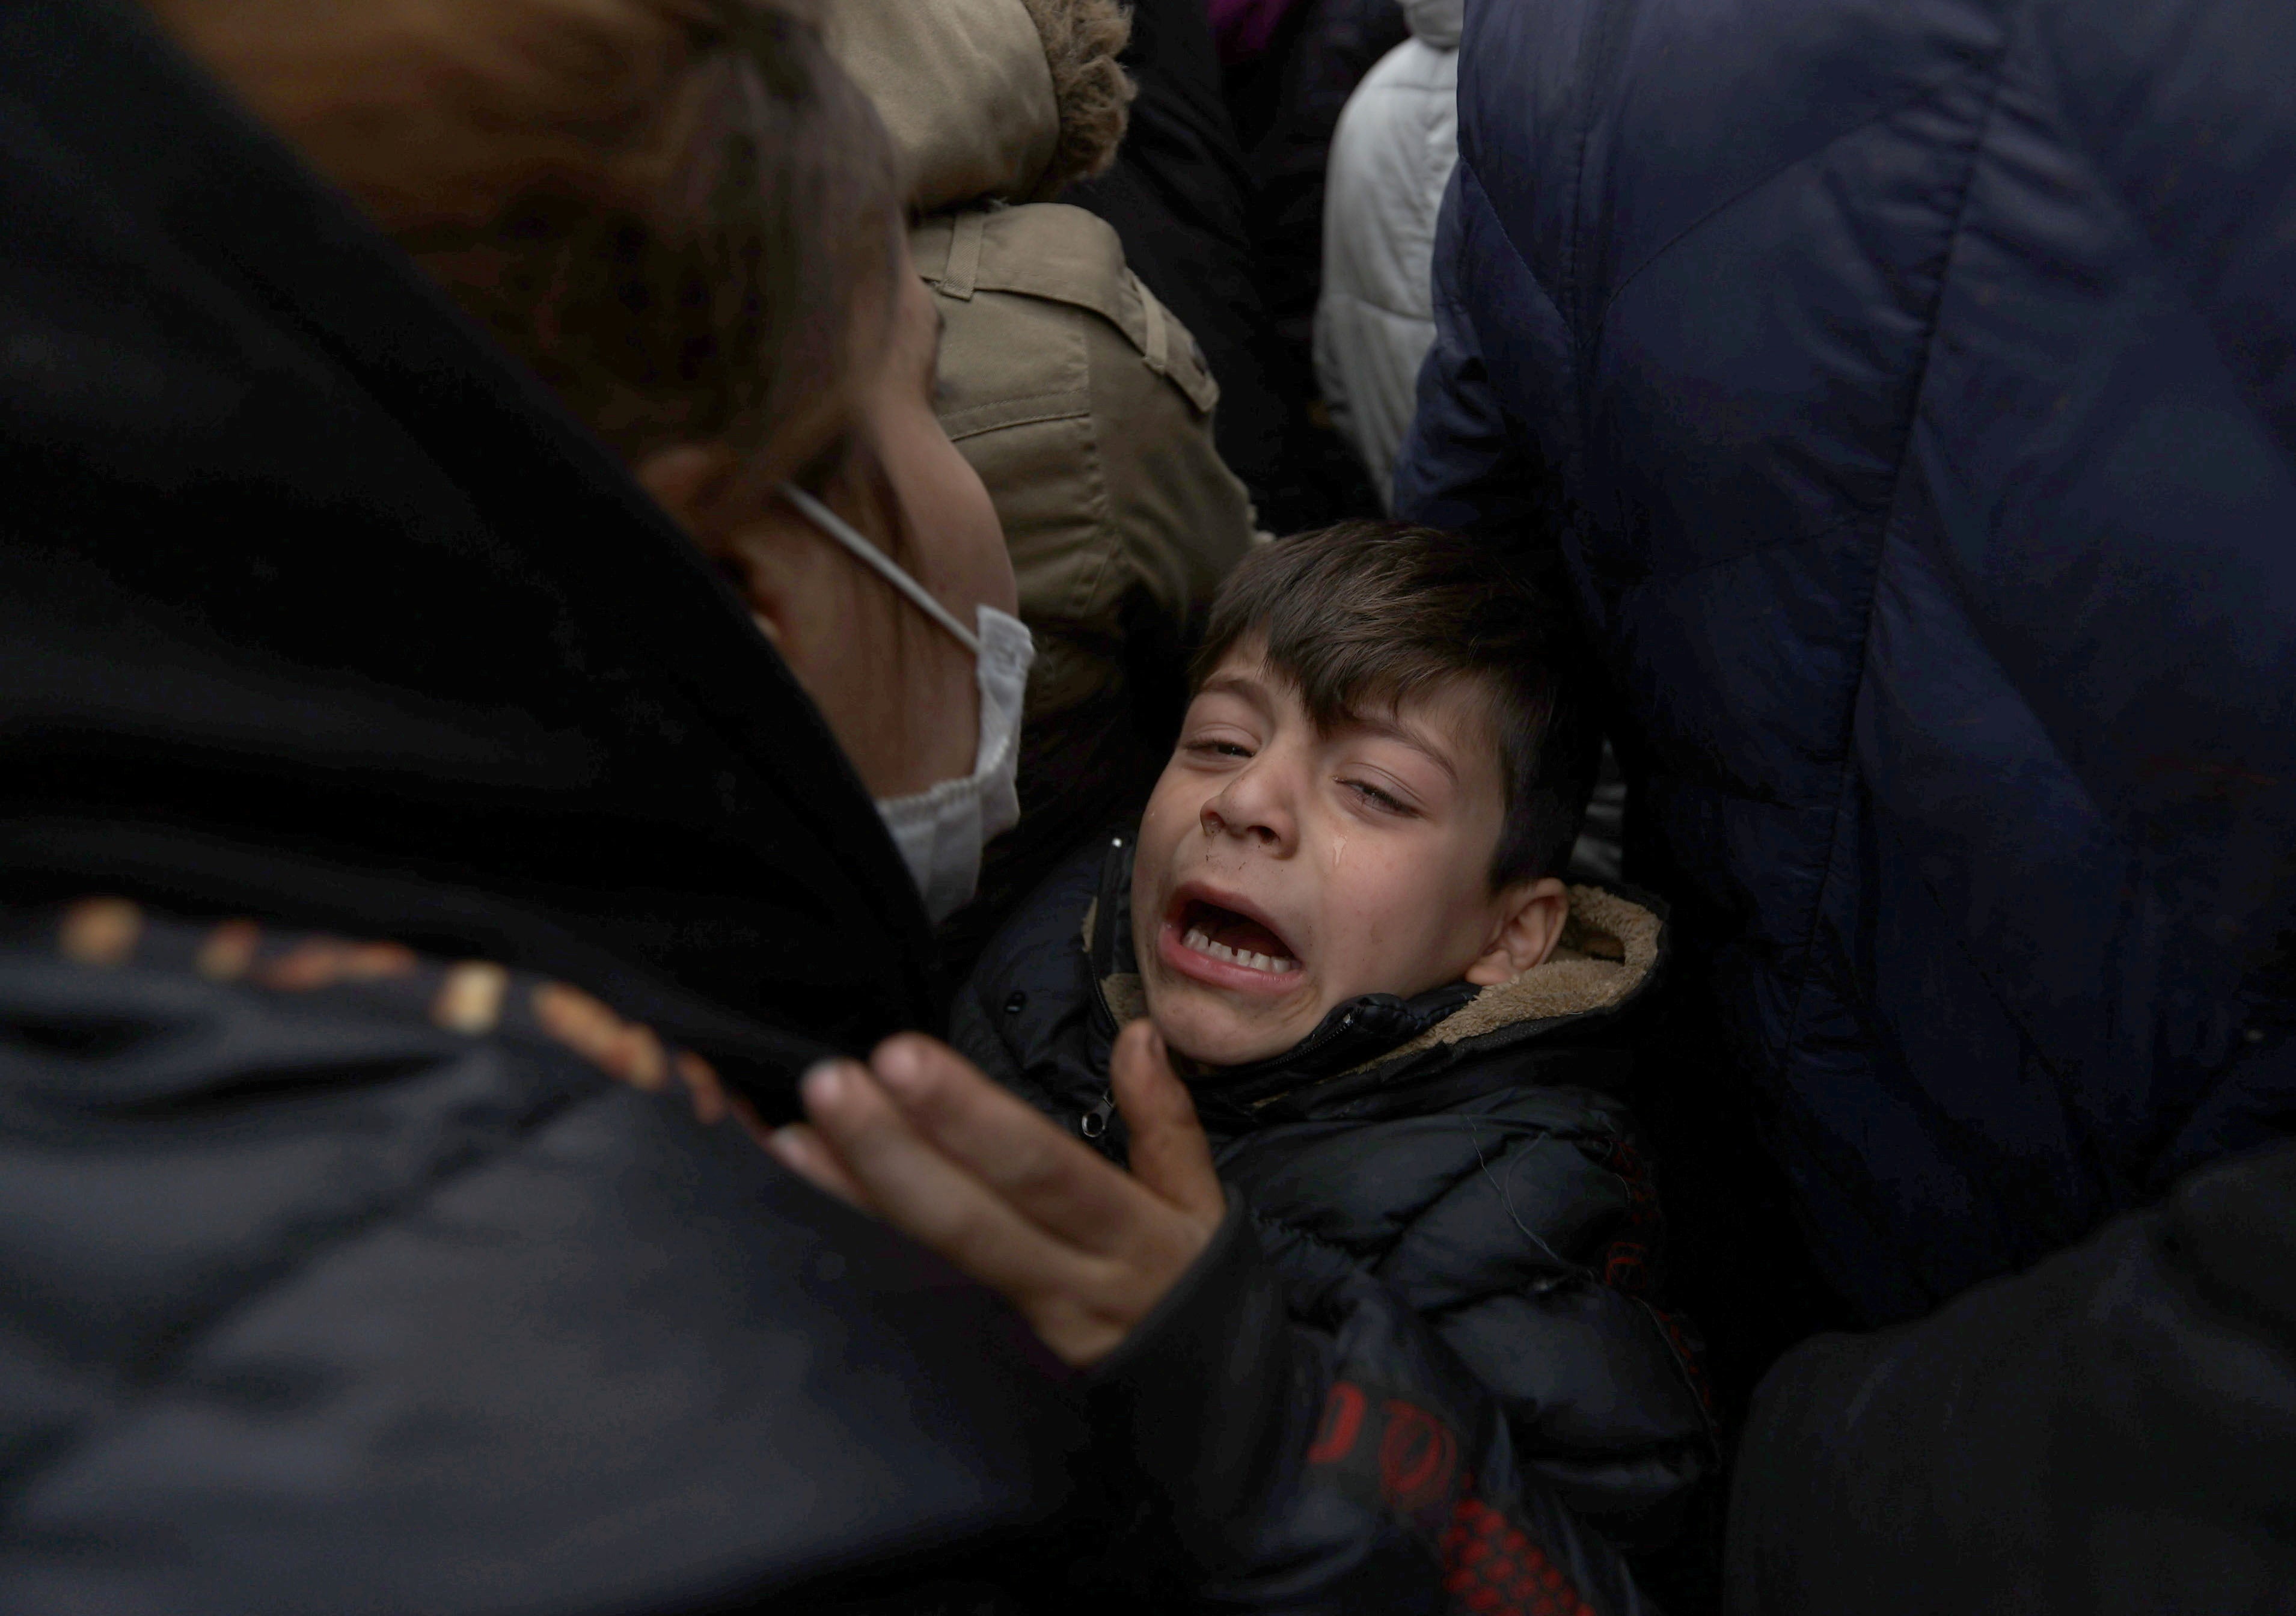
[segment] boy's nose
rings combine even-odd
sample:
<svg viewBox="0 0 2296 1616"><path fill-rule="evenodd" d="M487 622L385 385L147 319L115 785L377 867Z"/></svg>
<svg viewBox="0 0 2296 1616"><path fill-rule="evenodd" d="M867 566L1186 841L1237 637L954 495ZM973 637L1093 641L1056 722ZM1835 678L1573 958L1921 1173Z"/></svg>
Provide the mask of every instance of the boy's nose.
<svg viewBox="0 0 2296 1616"><path fill-rule="evenodd" d="M1269 771L1248 767L1229 779L1221 791L1205 801L1199 817L1208 838L1232 836L1251 841L1274 852L1289 851L1296 839L1296 818L1279 783Z"/></svg>

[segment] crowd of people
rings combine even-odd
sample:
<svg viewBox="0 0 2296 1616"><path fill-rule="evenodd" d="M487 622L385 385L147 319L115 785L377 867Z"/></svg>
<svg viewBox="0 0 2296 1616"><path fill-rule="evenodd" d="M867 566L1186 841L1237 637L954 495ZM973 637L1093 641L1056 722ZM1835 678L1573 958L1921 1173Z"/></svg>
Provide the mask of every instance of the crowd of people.
<svg viewBox="0 0 2296 1616"><path fill-rule="evenodd" d="M53 0L0 15L0 1610L30 1612L2263 1612L2296 1605L2296 15L2254 0Z"/></svg>

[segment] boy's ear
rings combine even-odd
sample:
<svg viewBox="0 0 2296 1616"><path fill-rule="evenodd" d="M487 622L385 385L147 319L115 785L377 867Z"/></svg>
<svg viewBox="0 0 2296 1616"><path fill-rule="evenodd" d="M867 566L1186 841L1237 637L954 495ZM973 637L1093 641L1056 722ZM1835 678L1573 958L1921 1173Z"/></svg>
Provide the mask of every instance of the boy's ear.
<svg viewBox="0 0 2296 1616"><path fill-rule="evenodd" d="M1569 911L1569 894L1562 881L1551 876L1515 884L1501 894L1502 917L1488 948L1465 971L1464 980L1480 987L1508 983L1547 959L1559 941Z"/></svg>

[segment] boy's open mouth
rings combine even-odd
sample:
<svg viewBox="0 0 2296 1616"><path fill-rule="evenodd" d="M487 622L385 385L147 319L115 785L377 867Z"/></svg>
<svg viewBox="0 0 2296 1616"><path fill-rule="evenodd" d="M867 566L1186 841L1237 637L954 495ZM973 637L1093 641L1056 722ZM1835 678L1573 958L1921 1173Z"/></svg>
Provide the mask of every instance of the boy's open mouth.
<svg viewBox="0 0 2296 1616"><path fill-rule="evenodd" d="M1193 953L1268 975L1285 975L1300 969L1296 954L1280 935L1261 921L1201 898L1189 898L1183 903L1176 927L1182 946Z"/></svg>

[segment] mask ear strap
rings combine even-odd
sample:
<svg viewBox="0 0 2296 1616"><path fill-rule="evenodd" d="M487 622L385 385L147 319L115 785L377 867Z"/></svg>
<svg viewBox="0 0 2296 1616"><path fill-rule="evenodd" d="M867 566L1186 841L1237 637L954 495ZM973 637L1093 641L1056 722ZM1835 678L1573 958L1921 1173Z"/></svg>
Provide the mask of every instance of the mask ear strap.
<svg viewBox="0 0 2296 1616"><path fill-rule="evenodd" d="M818 500L792 485L783 484L780 491L788 501L825 534L876 572L957 639L978 659L983 647L976 631L964 625L947 608L906 572Z"/></svg>

